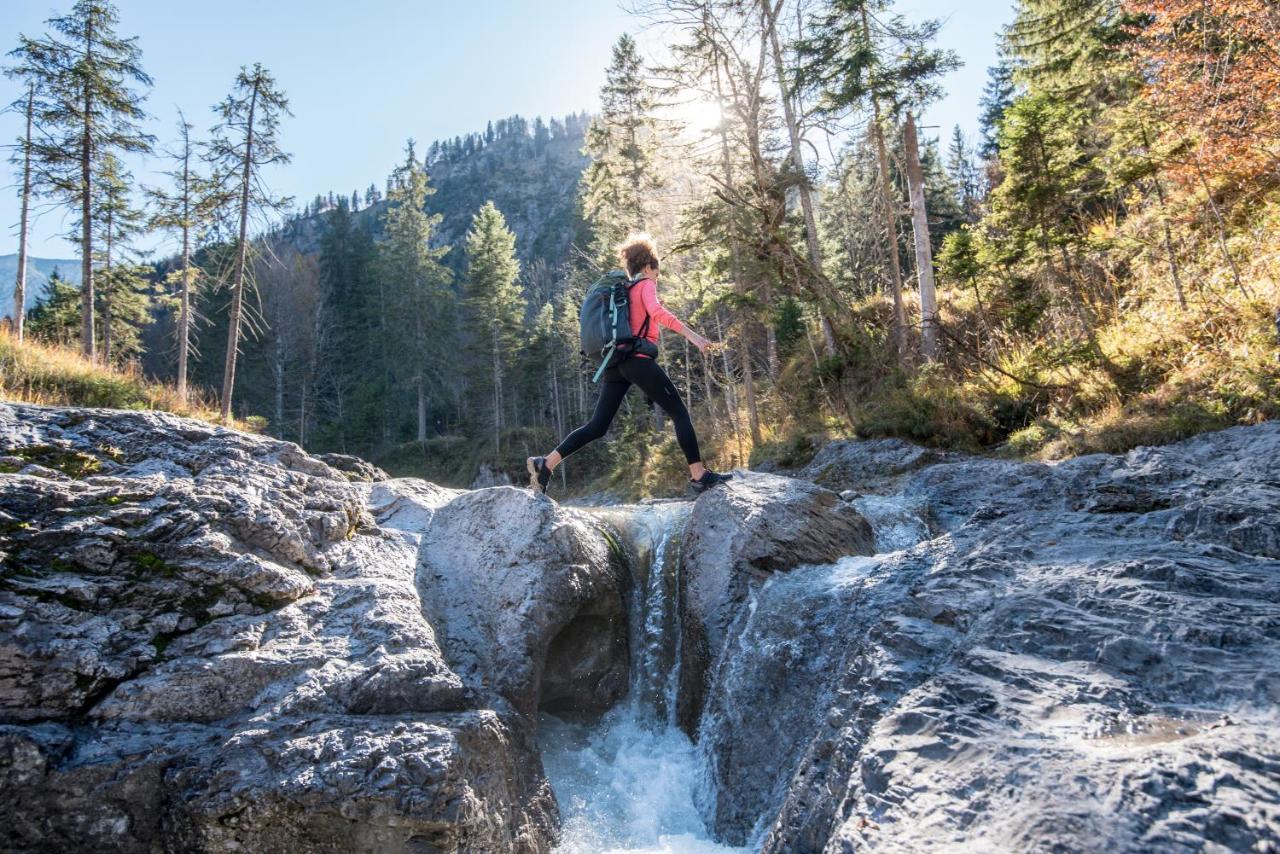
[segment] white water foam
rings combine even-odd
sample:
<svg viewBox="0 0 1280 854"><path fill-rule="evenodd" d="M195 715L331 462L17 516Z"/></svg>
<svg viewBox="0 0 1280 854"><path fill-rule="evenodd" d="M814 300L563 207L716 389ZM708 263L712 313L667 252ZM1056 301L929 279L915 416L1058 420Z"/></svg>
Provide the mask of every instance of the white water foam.
<svg viewBox="0 0 1280 854"><path fill-rule="evenodd" d="M697 804L706 802L709 784L704 762L692 741L674 724L679 681L680 648L677 613L680 532L688 518L689 504L678 502L631 508L628 528L643 541L633 544L642 561L633 591L631 622L632 678L628 697L599 719L586 720L543 714L539 724L539 741L544 767L559 802L562 820L562 837L557 854L723 854L748 850L720 845L713 840Z"/></svg>
<svg viewBox="0 0 1280 854"><path fill-rule="evenodd" d="M562 839L556 854L723 854L748 850L720 845L713 840L696 805L700 787L707 785L705 771L695 746L679 729L624 702L596 722L573 722L546 715L541 718L539 739L545 770L559 801L562 817Z"/></svg>

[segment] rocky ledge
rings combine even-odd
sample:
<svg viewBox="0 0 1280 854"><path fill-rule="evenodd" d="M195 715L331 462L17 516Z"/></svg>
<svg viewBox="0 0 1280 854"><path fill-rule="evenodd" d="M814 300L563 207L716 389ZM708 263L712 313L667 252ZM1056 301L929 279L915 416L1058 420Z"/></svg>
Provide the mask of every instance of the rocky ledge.
<svg viewBox="0 0 1280 854"><path fill-rule="evenodd" d="M592 518L508 487L463 494L417 481L395 481L352 458L307 456L294 445L164 415L0 405L0 813L3 850L546 851L554 837L557 811L532 741L532 721L539 704L605 709L624 691L627 663L622 597L624 570L610 541Z"/></svg>
<svg viewBox="0 0 1280 854"><path fill-rule="evenodd" d="M1280 423L1210 433L1176 445L1043 465L939 454L894 441L832 443L799 475L835 490L874 525L880 554L798 567L754 586L734 616L706 687L708 703L696 730L714 785L707 808L719 838L772 852L968 850L1121 851L1280 851L1280 489Z"/></svg>

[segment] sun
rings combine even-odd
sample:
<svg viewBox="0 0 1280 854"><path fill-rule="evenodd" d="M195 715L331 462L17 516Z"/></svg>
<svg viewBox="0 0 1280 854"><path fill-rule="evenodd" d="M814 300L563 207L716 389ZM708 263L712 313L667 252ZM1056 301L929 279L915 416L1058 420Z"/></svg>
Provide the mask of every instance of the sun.
<svg viewBox="0 0 1280 854"><path fill-rule="evenodd" d="M690 94L685 99L674 104L669 109L669 116L683 125L685 133L695 136L699 136L717 128L722 120L722 113L719 103L700 95Z"/></svg>

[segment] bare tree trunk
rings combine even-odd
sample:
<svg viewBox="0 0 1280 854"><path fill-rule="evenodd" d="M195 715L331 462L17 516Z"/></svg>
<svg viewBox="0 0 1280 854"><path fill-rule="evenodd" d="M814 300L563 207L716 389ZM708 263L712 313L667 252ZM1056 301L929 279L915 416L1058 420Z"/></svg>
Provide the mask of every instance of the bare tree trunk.
<svg viewBox="0 0 1280 854"><path fill-rule="evenodd" d="M18 263L15 284L14 301L13 335L20 344L24 338L24 326L29 214L29 203L32 189L31 170L31 151L34 104L34 85L30 85L26 110L26 130L23 146L23 179L21 205Z"/></svg>
<svg viewBox="0 0 1280 854"><path fill-rule="evenodd" d="M771 50L790 143L790 158L796 174L797 189L805 222L805 234L808 258L819 287L826 289L814 207L804 162L798 121L789 86L777 31L777 19L784 1L764 0L761 7ZM819 309L818 314L823 336L825 355L834 356L836 349L834 333L826 313ZM777 371L776 342L770 333L770 372L776 379Z"/></svg>
<svg viewBox="0 0 1280 854"><path fill-rule="evenodd" d="M306 435L306 425L308 394L308 378L304 375L301 381L299 393L299 417L297 439L299 446L305 447Z"/></svg>
<svg viewBox="0 0 1280 854"><path fill-rule="evenodd" d="M888 158L884 137L880 105L877 98L872 97L873 113L872 133L876 147L883 212L883 225L890 264L894 323L893 335L895 347L900 363L906 364L906 313L903 298L902 276L898 254L897 230L895 223L895 206L891 189ZM868 14L864 4L861 11L863 31L868 44L871 40Z"/></svg>
<svg viewBox="0 0 1280 854"><path fill-rule="evenodd" d="M1215 219L1216 227L1216 237L1221 251L1231 270L1234 283L1246 298L1252 298L1252 294L1243 281L1239 270L1226 242L1226 226L1224 218L1213 196L1212 190L1201 166L1198 153L1196 154L1196 170L1206 194L1206 198Z"/></svg>
<svg viewBox="0 0 1280 854"><path fill-rule="evenodd" d="M230 421L242 310L244 282L247 263L247 235L251 181L252 177L253 126L259 82L255 76L246 129L246 144L242 170L242 180L237 253L233 278L232 302L229 324L229 332L224 367L224 378L221 402L221 416L224 422Z"/></svg>
<svg viewBox="0 0 1280 854"><path fill-rule="evenodd" d="M425 333L423 327L423 320L421 312L417 312L415 319L415 360L417 369L416 376L416 385L418 409L417 441L424 444L426 440L427 403L426 398L425 380L423 367L425 346Z"/></svg>
<svg viewBox="0 0 1280 854"><path fill-rule="evenodd" d="M897 231L895 221L895 206L891 188L887 153L880 121L880 113L878 102L875 106L875 118L872 131L877 150L879 181L881 189L882 224L884 230L886 251L890 266L893 307L893 343L900 362L906 364L906 312L903 297L903 283L898 250Z"/></svg>
<svg viewBox="0 0 1280 854"><path fill-rule="evenodd" d="M496 325L492 332L493 350L494 396L494 410L495 454L500 454L500 437L503 421L502 415L503 401L499 343L499 336Z"/></svg>
<svg viewBox="0 0 1280 854"><path fill-rule="evenodd" d="M284 386L285 350L283 334L279 318L277 318L277 326L275 332L275 340L272 367L274 390L275 427L280 438L284 436Z"/></svg>
<svg viewBox="0 0 1280 854"><path fill-rule="evenodd" d="M931 243L924 192L924 178L919 156L917 131L913 114L908 111L904 129L904 140L906 151L906 168L911 206L915 256L920 297L922 321L922 351L927 361L935 361L938 356L937 303Z"/></svg>
<svg viewBox="0 0 1280 854"><path fill-rule="evenodd" d="M92 96L86 83L84 90L84 124L81 141L80 164L82 197L81 201L82 301L82 354L91 362L96 362L95 317L95 296L92 259L93 231L91 198L92 192L92 160L93 150L91 137L93 108ZM92 52L91 30L87 35L88 43L88 53Z"/></svg>
<svg viewBox="0 0 1280 854"><path fill-rule="evenodd" d="M191 318L191 272L190 221L191 197L190 174L190 144L188 127L184 119L182 123L183 143L183 170L182 259L178 340L177 389L179 400L185 404L188 396L187 381Z"/></svg>
<svg viewBox="0 0 1280 854"><path fill-rule="evenodd" d="M115 284L112 273L113 232L114 220L113 211L109 207L107 213L107 220L105 232L105 253L103 299L103 364L110 364L111 360L112 330L112 301Z"/></svg>
<svg viewBox="0 0 1280 854"><path fill-rule="evenodd" d="M744 382L749 424L753 440L756 444L760 444L759 422L751 366L747 350L746 331L744 327L739 336L739 345L743 354ZM734 178L726 127L722 121L719 130L721 145L722 166L726 186L733 187ZM730 246L732 271L735 291L742 294L745 290L741 272L740 248L736 237L731 237ZM717 101L722 103L723 99L718 60L715 75L715 85ZM735 406L735 433L738 437L739 455L742 456L741 437L737 430ZM726 375L728 373L728 362L725 354ZM730 376L728 381L732 386L733 382Z"/></svg>
<svg viewBox="0 0 1280 854"><path fill-rule="evenodd" d="M417 439L419 443L425 443L427 436L427 401L424 380L420 373L417 379L418 418L417 423Z"/></svg>
<svg viewBox="0 0 1280 854"><path fill-rule="evenodd" d="M733 429L738 451L738 461L742 463L744 458L736 395L736 384L734 380L728 354L728 348L720 348L723 368L726 379L726 407ZM717 337L724 340L723 326L720 318L717 314Z"/></svg>
<svg viewBox="0 0 1280 854"><path fill-rule="evenodd" d="M1188 306L1181 280L1180 272L1174 248L1171 230L1166 217L1167 210L1166 199L1162 184L1157 173L1153 178L1153 182L1160 208L1160 214L1163 232L1163 242L1180 309L1185 312ZM1144 147L1150 152L1150 141L1144 125L1142 131Z"/></svg>

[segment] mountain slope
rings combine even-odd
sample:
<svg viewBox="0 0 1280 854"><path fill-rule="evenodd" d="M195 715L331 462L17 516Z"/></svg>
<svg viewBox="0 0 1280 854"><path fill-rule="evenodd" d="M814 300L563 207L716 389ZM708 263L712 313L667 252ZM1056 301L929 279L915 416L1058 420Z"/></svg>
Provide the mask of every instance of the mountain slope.
<svg viewBox="0 0 1280 854"><path fill-rule="evenodd" d="M25 307L28 312L45 295L48 279L56 269L65 280L75 283L80 281L80 259L48 259L30 257L28 261L27 290L25 300ZM0 256L0 317L9 317L13 315L15 281L16 277L18 256L14 254Z"/></svg>

